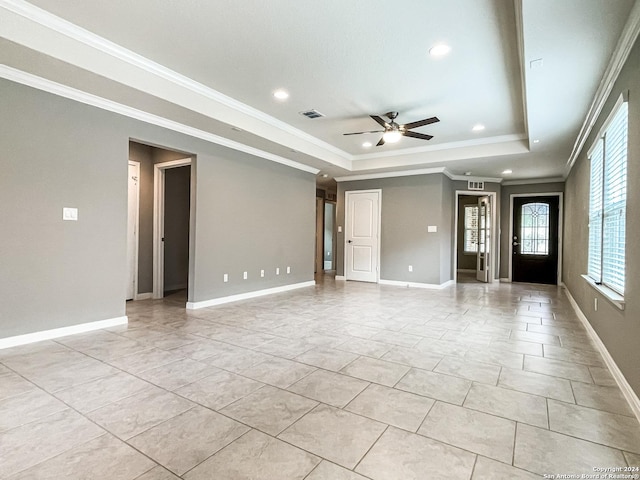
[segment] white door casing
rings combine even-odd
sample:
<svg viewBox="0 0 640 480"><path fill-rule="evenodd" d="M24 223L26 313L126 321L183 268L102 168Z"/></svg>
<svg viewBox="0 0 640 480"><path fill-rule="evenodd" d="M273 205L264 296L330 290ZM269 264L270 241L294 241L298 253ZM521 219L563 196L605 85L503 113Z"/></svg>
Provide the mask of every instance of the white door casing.
<svg viewBox="0 0 640 480"><path fill-rule="evenodd" d="M491 226L492 222L491 217L491 205L489 196L483 196L478 198L478 250L476 276L477 280L485 283L490 282L491 278Z"/></svg>
<svg viewBox="0 0 640 480"><path fill-rule="evenodd" d="M357 191L345 192L346 215L345 220L345 276L347 280L352 280L377 283L379 279L379 264L380 254L379 243L381 190L369 190L365 191Z"/></svg>
<svg viewBox="0 0 640 480"><path fill-rule="evenodd" d="M127 268L126 291L126 300L135 300L137 295L138 253L138 233L139 211L139 185L140 163L135 161L128 161L128 209L127 232Z"/></svg>

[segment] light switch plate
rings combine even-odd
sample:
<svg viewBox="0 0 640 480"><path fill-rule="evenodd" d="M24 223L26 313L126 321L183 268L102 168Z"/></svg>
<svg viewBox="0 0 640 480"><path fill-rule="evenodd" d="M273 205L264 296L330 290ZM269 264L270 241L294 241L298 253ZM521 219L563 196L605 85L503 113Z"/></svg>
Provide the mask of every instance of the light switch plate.
<svg viewBox="0 0 640 480"><path fill-rule="evenodd" d="M73 221L77 221L78 219L78 209L76 208L67 207L63 207L63 220Z"/></svg>
<svg viewBox="0 0 640 480"><path fill-rule="evenodd" d="M429 225L428 228L428 233L436 233L437 231L437 226L433 225Z"/></svg>

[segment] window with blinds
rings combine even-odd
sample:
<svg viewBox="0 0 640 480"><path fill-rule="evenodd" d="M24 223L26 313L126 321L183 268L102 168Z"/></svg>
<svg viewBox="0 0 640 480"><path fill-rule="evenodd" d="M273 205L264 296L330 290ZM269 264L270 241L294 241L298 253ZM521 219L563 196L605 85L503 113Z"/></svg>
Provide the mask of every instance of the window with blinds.
<svg viewBox="0 0 640 480"><path fill-rule="evenodd" d="M623 296L625 285L625 245L627 166L628 122L628 105L626 101L620 101L590 152L589 241L588 264L588 274L596 283L605 285Z"/></svg>
<svg viewBox="0 0 640 480"><path fill-rule="evenodd" d="M477 253L478 249L478 205L466 205L464 208L464 253Z"/></svg>

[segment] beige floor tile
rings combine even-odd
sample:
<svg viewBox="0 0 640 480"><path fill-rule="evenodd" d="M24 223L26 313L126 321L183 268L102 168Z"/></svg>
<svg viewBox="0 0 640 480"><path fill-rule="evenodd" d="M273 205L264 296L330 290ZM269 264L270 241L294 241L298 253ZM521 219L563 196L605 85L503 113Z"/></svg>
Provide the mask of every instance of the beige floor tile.
<svg viewBox="0 0 640 480"><path fill-rule="evenodd" d="M575 398L576 404L609 412L633 417L634 414L629 404L618 387L608 387L592 384L588 384L577 382L571 382Z"/></svg>
<svg viewBox="0 0 640 480"><path fill-rule="evenodd" d="M404 332L397 332L386 330L384 330L370 338L373 340L380 341L389 344L410 348L416 345L419 341L423 340L421 336L416 335Z"/></svg>
<svg viewBox="0 0 640 480"><path fill-rule="evenodd" d="M322 461L304 480L367 480L365 477L325 460Z"/></svg>
<svg viewBox="0 0 640 480"><path fill-rule="evenodd" d="M128 440L128 443L177 475L182 475L251 429L224 416L202 407L198 406L179 415Z"/></svg>
<svg viewBox="0 0 640 480"><path fill-rule="evenodd" d="M471 388L464 402L464 407L480 411L505 418L537 426L544 428L548 428L547 408L546 399L542 397L498 387L478 384L474 384Z"/></svg>
<svg viewBox="0 0 640 480"><path fill-rule="evenodd" d="M278 337L270 341L255 347L255 350L268 354L283 358L293 359L293 358L317 347L316 345L305 339L293 340Z"/></svg>
<svg viewBox="0 0 640 480"><path fill-rule="evenodd" d="M548 403L549 417L549 424L551 430L630 452L640 454L640 424L635 418L614 414L576 405L567 404L550 399Z"/></svg>
<svg viewBox="0 0 640 480"><path fill-rule="evenodd" d="M261 363L267 360L274 358L273 356L247 349L235 346L230 346L231 348L227 351L211 357L201 360L204 362L222 369L230 371L235 373L239 373L253 366Z"/></svg>
<svg viewBox="0 0 640 480"><path fill-rule="evenodd" d="M486 456L505 463L511 463L513 454L515 429L517 423L513 421L461 407L440 402L436 402L418 431L419 434Z"/></svg>
<svg viewBox="0 0 640 480"><path fill-rule="evenodd" d="M116 401L141 392L152 385L134 376L124 372L120 372L111 375L67 389L56 392L56 397L60 399L75 409L83 413L91 411L107 405Z"/></svg>
<svg viewBox="0 0 640 480"><path fill-rule="evenodd" d="M183 358L176 353L153 348L141 352L117 358L109 361L110 364L127 372L133 374L156 368L179 360Z"/></svg>
<svg viewBox="0 0 640 480"><path fill-rule="evenodd" d="M141 372L136 374L141 378L162 388L172 391L220 371L218 368L187 358L183 359Z"/></svg>
<svg viewBox="0 0 640 480"><path fill-rule="evenodd" d="M255 392L220 410L223 414L271 435L276 435L295 422L312 409L319 403L286 391L269 386L265 386Z"/></svg>
<svg viewBox="0 0 640 480"><path fill-rule="evenodd" d="M395 347L383 356L382 360L398 363L425 370L431 370L442 360L443 356L441 355L435 355L421 351L399 347Z"/></svg>
<svg viewBox="0 0 640 480"><path fill-rule="evenodd" d="M368 357L360 357L348 365L339 372L341 373L368 381L388 386L393 386L411 369L407 366Z"/></svg>
<svg viewBox="0 0 640 480"><path fill-rule="evenodd" d="M205 406L214 410L219 410L232 403L260 389L265 384L225 371L219 371L219 372L190 384L176 390L175 393L201 405Z"/></svg>
<svg viewBox="0 0 640 480"><path fill-rule="evenodd" d="M396 385L395 388L451 403L461 405L470 389L472 382L468 380L438 373L415 369L411 369Z"/></svg>
<svg viewBox="0 0 640 480"><path fill-rule="evenodd" d="M628 466L633 467L640 468L640 455L636 455L628 452L624 452L624 456L627 462Z"/></svg>
<svg viewBox="0 0 640 480"><path fill-rule="evenodd" d="M512 331L510 338L512 340L533 342L547 345L551 345L560 346L560 340L558 336L550 334L543 333L539 333L528 331Z"/></svg>
<svg viewBox="0 0 640 480"><path fill-rule="evenodd" d="M143 391L90 412L85 415L120 438L126 440L147 430L194 407L195 404L183 398L155 387L149 387Z"/></svg>
<svg viewBox="0 0 640 480"><path fill-rule="evenodd" d="M480 456L478 457L471 480L540 480L540 475L534 474L497 461Z"/></svg>
<svg viewBox="0 0 640 480"><path fill-rule="evenodd" d="M498 386L518 391L555 399L570 403L574 403L574 396L571 387L571 382L565 379L537 373L520 370L503 368L499 377Z"/></svg>
<svg viewBox="0 0 640 480"><path fill-rule="evenodd" d="M285 388L316 370L316 368L298 362L280 358L273 357L261 363L248 368L242 372L242 375L267 384L281 388Z"/></svg>
<svg viewBox="0 0 640 480"><path fill-rule="evenodd" d="M500 367L495 365L488 364L472 361L467 361L458 358L445 356L441 362L435 367L434 372L451 375L467 379L475 382L484 383L492 385L496 385L500 372Z"/></svg>
<svg viewBox="0 0 640 480"><path fill-rule="evenodd" d="M107 433L99 437L77 446L61 454L32 467L11 478L11 480L56 479L96 479L127 480L138 479L140 475L154 467L155 463L125 443Z"/></svg>
<svg viewBox="0 0 640 480"><path fill-rule="evenodd" d="M210 480L214 479L253 480L302 480L322 460L317 457L274 438L253 430L240 438L189 472L183 477L187 480Z"/></svg>
<svg viewBox="0 0 640 480"><path fill-rule="evenodd" d="M383 386L372 384L356 397L345 409L354 413L391 425L410 431L415 432L418 428L433 405L434 400L410 393Z"/></svg>
<svg viewBox="0 0 640 480"><path fill-rule="evenodd" d="M542 475L548 475L560 473L578 475L593 474L593 466L619 466L624 465L625 461L621 452L611 448L557 433L523 424L517 424L516 439L513 466Z"/></svg>
<svg viewBox="0 0 640 480"><path fill-rule="evenodd" d="M80 415L70 410L63 411L38 420L4 432L0 432L0 445L2 449L2 455L0 455L0 478L6 478L13 474L27 469L43 461L73 448L78 445L84 444L104 434L104 430Z"/></svg>
<svg viewBox="0 0 640 480"><path fill-rule="evenodd" d="M344 407L348 403L367 387L369 383L362 380L332 372L328 372L323 370L318 370L287 388L290 391L315 400L340 408Z"/></svg>
<svg viewBox="0 0 640 480"><path fill-rule="evenodd" d="M601 356L598 352L581 350L549 345L544 345L544 357L554 359L598 367L603 367L605 366Z"/></svg>
<svg viewBox="0 0 640 480"><path fill-rule="evenodd" d="M179 356L187 357L199 361L225 353L237 350L237 347L225 343L207 339L200 338L197 341L171 349L169 351Z"/></svg>
<svg viewBox="0 0 640 480"><path fill-rule="evenodd" d="M496 365L508 368L521 369L523 368L524 355L523 354L499 350L490 350L483 348L470 350L465 354L464 359L467 361L478 362Z"/></svg>
<svg viewBox="0 0 640 480"><path fill-rule="evenodd" d="M595 367L589 367L589 371L592 377L595 384L603 386L616 387L618 386L614 378L608 369L609 368Z"/></svg>
<svg viewBox="0 0 640 480"><path fill-rule="evenodd" d="M0 376L0 400L17 395L29 392L30 391L37 390L37 387L32 383L26 380L22 377L12 372L7 369L5 373Z"/></svg>
<svg viewBox="0 0 640 480"><path fill-rule="evenodd" d="M543 345L537 343L518 340L506 340L498 339L492 341L489 348L499 350L533 356L543 356Z"/></svg>
<svg viewBox="0 0 640 480"><path fill-rule="evenodd" d="M279 435L280 439L349 469L353 469L386 428L386 425L373 420L325 405L320 405Z"/></svg>
<svg viewBox="0 0 640 480"><path fill-rule="evenodd" d="M588 367L580 364L545 358L525 356L524 363L524 370L558 377L581 382L590 383L593 381Z"/></svg>
<svg viewBox="0 0 640 480"><path fill-rule="evenodd" d="M135 480L179 480L179 477L175 476L175 475L164 468L160 466L156 466L142 475L136 478Z"/></svg>
<svg viewBox="0 0 640 480"><path fill-rule="evenodd" d="M302 363L337 372L358 358L358 355L340 350L318 347L301 354L295 358L295 360Z"/></svg>
<svg viewBox="0 0 640 480"><path fill-rule="evenodd" d="M39 389L35 389L24 393L0 400L0 432L34 421L41 419L55 413L68 409L69 407L51 395ZM0 377L0 382L2 381L2 377Z"/></svg>
<svg viewBox="0 0 640 480"><path fill-rule="evenodd" d="M393 348L393 346L385 343L364 339L352 338L334 347L336 349L360 355L363 355L375 358L379 358Z"/></svg>
<svg viewBox="0 0 640 480"><path fill-rule="evenodd" d="M390 427L367 454L357 467L356 472L377 480L397 480L462 479L466 480L470 478L476 455L425 437Z"/></svg>

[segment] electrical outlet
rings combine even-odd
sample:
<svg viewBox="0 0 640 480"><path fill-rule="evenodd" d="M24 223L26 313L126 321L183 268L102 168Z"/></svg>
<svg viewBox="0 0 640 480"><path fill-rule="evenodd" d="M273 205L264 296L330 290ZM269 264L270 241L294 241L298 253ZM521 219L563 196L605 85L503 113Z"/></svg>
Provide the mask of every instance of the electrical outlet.
<svg viewBox="0 0 640 480"><path fill-rule="evenodd" d="M279 275L280 274L280 270L278 266L276 269L276 275Z"/></svg>
<svg viewBox="0 0 640 480"><path fill-rule="evenodd" d="M226 282L224 283L228 282L228 280L229 278L227 273L226 273L224 274L223 275L223 282Z"/></svg>
<svg viewBox="0 0 640 480"><path fill-rule="evenodd" d="M287 266L286 271L287 274L290 274L291 272L291 267L289 266Z"/></svg>
<svg viewBox="0 0 640 480"><path fill-rule="evenodd" d="M411 272L413 272L413 266L411 265L408 266L408 271Z"/></svg>
<svg viewBox="0 0 640 480"><path fill-rule="evenodd" d="M261 278L264 278L265 274L265 271L264 270L260 270L260 274Z"/></svg>
<svg viewBox="0 0 640 480"><path fill-rule="evenodd" d="M245 281L248 277L248 272L244 271L246 272L243 272L243 278Z"/></svg>

